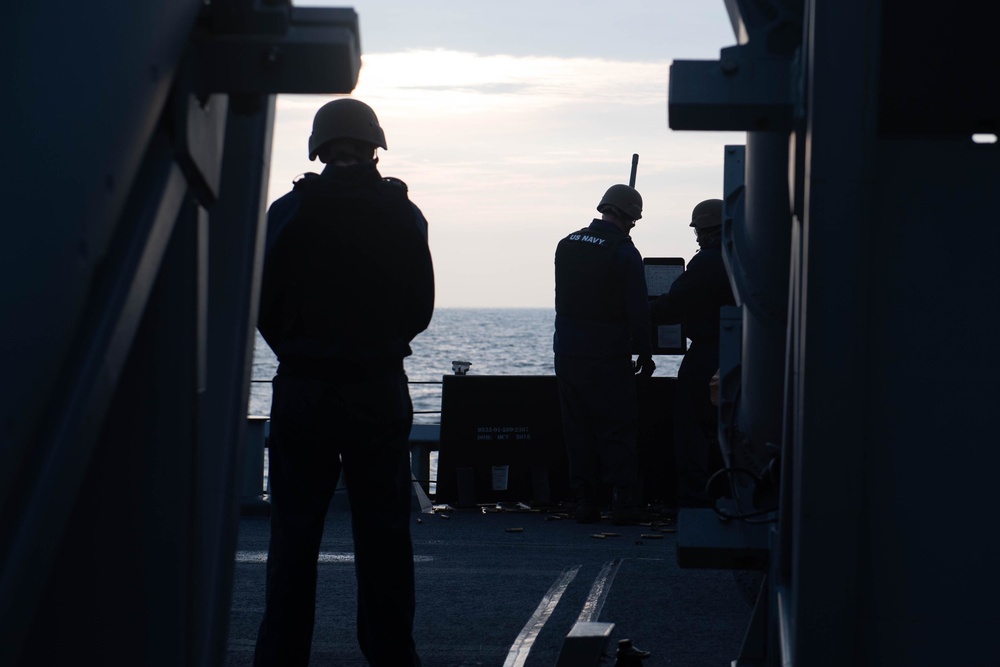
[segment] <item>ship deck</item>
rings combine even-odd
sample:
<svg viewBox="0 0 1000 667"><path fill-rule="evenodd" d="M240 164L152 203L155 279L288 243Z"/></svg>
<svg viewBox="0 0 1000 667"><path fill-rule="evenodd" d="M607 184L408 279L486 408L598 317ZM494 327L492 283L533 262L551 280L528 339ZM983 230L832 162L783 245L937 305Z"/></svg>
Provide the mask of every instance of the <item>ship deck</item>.
<svg viewBox="0 0 1000 667"><path fill-rule="evenodd" d="M412 514L417 596L415 639L424 667L507 666L555 666L569 630L580 620L614 624L601 665L612 666L618 639L629 638L637 648L651 652L643 667L674 665L688 667L729 665L738 654L752 612L743 581L730 570L679 568L673 523L654 519L649 525L614 527L606 518L599 524L581 525L554 511L495 511L493 507ZM311 665L365 666L355 639L355 586L348 512L335 501L328 516L321 551L316 623ZM248 516L241 518L226 665L236 667L251 665L257 626L262 615L269 524L266 517Z"/></svg>

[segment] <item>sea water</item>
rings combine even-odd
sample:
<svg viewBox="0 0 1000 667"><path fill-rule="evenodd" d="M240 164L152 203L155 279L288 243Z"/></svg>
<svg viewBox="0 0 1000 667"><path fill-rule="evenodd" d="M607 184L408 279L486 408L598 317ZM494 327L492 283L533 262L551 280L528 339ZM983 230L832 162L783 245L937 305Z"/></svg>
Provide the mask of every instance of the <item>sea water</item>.
<svg viewBox="0 0 1000 667"><path fill-rule="evenodd" d="M414 407L414 424L440 424L442 376L454 373L453 361L467 362L469 375L554 375L552 344L554 330L554 310L547 308L440 308L435 310L430 326L411 343L413 354L405 359L404 365L410 384L410 392ZM256 338L249 401L249 415L266 416L270 413L271 383L277 367L276 359L258 331ZM656 376L676 376L682 356L656 356ZM436 455L432 452L430 463L430 480L436 480ZM265 488L267 456L265 451ZM431 481L431 493L436 485Z"/></svg>
<svg viewBox="0 0 1000 667"><path fill-rule="evenodd" d="M415 423L439 423L442 376L454 373L453 361L469 362L469 375L554 375L552 344L554 329L554 311L550 308L440 308L435 310L430 326L411 343L413 354L404 361L415 412ZM267 416L270 410L271 382L277 366L276 358L258 333L256 339L248 414ZM676 376L681 357L657 356L655 376Z"/></svg>

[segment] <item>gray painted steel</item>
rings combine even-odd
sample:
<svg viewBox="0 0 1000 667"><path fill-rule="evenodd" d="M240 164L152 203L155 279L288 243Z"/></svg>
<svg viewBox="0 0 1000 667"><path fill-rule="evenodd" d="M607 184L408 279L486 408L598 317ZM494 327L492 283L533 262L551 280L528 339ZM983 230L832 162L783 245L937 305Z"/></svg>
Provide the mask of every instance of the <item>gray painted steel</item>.
<svg viewBox="0 0 1000 667"><path fill-rule="evenodd" d="M3 464L0 468L0 624L4 629L1 664L61 664L80 661L135 665L219 664L225 655L238 515L237 497L263 234L263 214L275 92L350 92L361 62L356 15L351 9L294 9L283 3L245 0L102 3L13 3L15 34L5 45L5 89L16 93L5 107L5 162L19 173L3 178L9 215L1 263L0 320L5 324L0 352L7 379L0 394Z"/></svg>
<svg viewBox="0 0 1000 667"><path fill-rule="evenodd" d="M674 62L671 73L670 126L676 129L748 130L744 190L726 188L732 279L742 286L742 388L731 374L723 379L722 396L739 396L738 421L749 449L770 458L767 442L776 436L781 449L769 472L781 471L780 509L771 532L769 582L750 627L741 664L797 665L989 663L996 660L992 634L1000 624L998 607L1000 544L974 508L992 506L992 478L1000 457L991 415L1000 396L992 379L994 338L985 322L998 300L1000 227L994 196L1000 179L1000 145L975 143L972 135L1000 129L1000 90L984 84L1000 64L1000 55L986 45L1000 10L959 2L931 9L885 0L771 2L726 1L741 46L722 50L719 62ZM787 325L771 332L781 317L751 318L756 294L779 308L787 297ZM769 129L760 163L761 127ZM679 544L696 540L697 532L679 536Z"/></svg>

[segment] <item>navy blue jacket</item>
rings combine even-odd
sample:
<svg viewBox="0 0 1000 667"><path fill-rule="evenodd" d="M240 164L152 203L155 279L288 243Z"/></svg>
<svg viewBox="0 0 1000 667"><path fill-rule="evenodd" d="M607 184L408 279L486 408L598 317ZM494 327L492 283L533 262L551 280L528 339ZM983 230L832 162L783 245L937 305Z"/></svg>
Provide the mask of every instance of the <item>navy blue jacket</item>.
<svg viewBox="0 0 1000 667"><path fill-rule="evenodd" d="M650 356L651 350L648 295L642 258L629 236L611 222L595 219L587 228L569 235L560 242L556 252L556 312L553 352L569 356L602 357L637 354Z"/></svg>
<svg viewBox="0 0 1000 667"><path fill-rule="evenodd" d="M296 182L293 191L274 202L269 211L258 328L282 365L336 368L344 364L369 368L400 367L403 358L411 353L409 342L429 324L433 310L434 294L433 268L427 241L427 223L417 207L409 201L405 184L395 179L383 179L373 163L343 167L327 166L321 175L307 174Z"/></svg>

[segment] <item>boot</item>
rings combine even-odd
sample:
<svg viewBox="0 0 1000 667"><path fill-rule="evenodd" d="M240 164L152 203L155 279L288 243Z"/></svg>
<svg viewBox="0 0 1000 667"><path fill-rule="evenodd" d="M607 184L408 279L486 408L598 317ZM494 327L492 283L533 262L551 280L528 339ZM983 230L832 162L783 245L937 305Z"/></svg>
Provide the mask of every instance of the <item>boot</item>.
<svg viewBox="0 0 1000 667"><path fill-rule="evenodd" d="M576 503L573 514L573 518L577 523L586 524L594 523L600 521L600 513L597 506L596 499L596 493L592 486L588 484L578 484L575 489L575 495Z"/></svg>
<svg viewBox="0 0 1000 667"><path fill-rule="evenodd" d="M612 510L612 523L616 525L633 525L639 522L640 518L640 512L636 489L634 486L613 487Z"/></svg>

